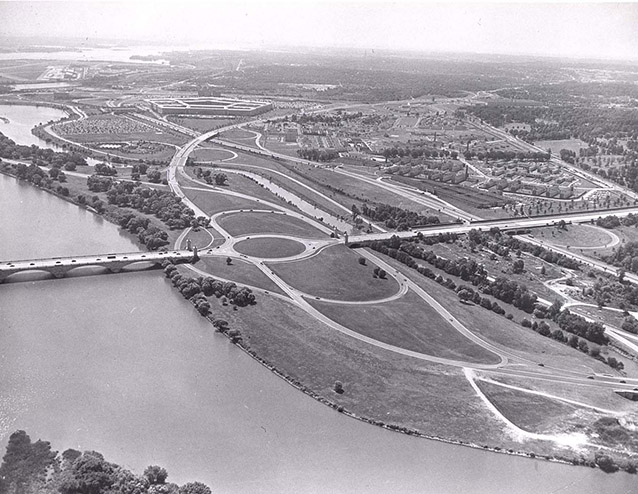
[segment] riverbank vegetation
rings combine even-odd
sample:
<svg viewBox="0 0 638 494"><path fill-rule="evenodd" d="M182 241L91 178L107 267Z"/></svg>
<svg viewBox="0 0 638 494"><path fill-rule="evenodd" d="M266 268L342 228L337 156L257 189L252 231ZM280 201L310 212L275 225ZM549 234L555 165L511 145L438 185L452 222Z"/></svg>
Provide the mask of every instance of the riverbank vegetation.
<svg viewBox="0 0 638 494"><path fill-rule="evenodd" d="M41 166L50 166L56 168L63 168L69 171L75 170L77 166L84 166L88 164L85 159L80 153L58 152L51 149L46 149L35 146L18 145L12 140L0 133L0 158L4 158L14 160L30 160L35 164Z"/></svg>
<svg viewBox="0 0 638 494"><path fill-rule="evenodd" d="M210 320L217 330L228 335L235 343L241 341L241 334L238 330L229 328L227 321L215 317L210 301L213 296L221 300L221 306L232 306L234 311L240 307L244 307L256 304L255 296L250 288L237 286L235 282L217 280L211 277L201 277L194 278L188 276L170 261L166 261L162 264L166 276L185 298L191 302L202 316Z"/></svg>
<svg viewBox="0 0 638 494"><path fill-rule="evenodd" d="M80 451L73 449L68 449L61 453L52 450L50 442L39 440L32 442L26 431L18 430L10 436L0 469L0 492L4 494L25 494L29 493L48 494L108 494L211 494L211 489L203 483L191 482L179 485L167 481L169 473L163 468L156 465L149 465L140 476L121 466L106 460L103 455L95 451Z"/></svg>

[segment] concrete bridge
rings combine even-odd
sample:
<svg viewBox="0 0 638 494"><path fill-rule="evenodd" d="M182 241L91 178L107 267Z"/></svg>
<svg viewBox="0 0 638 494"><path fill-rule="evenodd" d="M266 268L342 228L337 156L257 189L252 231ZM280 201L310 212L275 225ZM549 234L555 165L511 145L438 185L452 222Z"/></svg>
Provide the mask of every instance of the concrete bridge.
<svg viewBox="0 0 638 494"><path fill-rule="evenodd" d="M26 272L46 272L57 278L63 278L70 272L76 269L84 267L104 267L110 273L117 273L128 266L137 263L146 262L157 268L165 259L174 262L181 262L190 261L193 257L193 252L186 250L181 251L159 252L141 252L95 255L41 259L10 261L0 263L0 284L14 274Z"/></svg>

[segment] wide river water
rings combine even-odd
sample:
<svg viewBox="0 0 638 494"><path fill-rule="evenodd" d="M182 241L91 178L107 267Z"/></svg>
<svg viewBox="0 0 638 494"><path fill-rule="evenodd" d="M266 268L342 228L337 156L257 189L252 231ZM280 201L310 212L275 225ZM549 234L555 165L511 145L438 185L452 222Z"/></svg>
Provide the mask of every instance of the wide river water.
<svg viewBox="0 0 638 494"><path fill-rule="evenodd" d="M154 462L167 468L170 479L179 483L200 479L218 493L533 493L636 493L637 477L622 473L607 475L599 471L492 453L397 434L346 417L298 392L218 335L174 290L159 271L80 277L0 285L0 447L3 451L10 432L23 428L34 438L50 440L55 448L95 449L111 460L139 472ZM134 244L114 226L47 193L0 174L0 260L137 250Z"/></svg>

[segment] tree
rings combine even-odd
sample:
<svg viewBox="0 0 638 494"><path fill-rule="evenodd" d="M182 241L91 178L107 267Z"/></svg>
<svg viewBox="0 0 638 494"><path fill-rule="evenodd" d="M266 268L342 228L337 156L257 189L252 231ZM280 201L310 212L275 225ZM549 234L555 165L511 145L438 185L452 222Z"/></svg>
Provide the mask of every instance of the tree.
<svg viewBox="0 0 638 494"><path fill-rule="evenodd" d="M607 473L612 473L617 471L619 467L612 458L607 455L596 453L595 458L595 462L599 467L603 471Z"/></svg>
<svg viewBox="0 0 638 494"><path fill-rule="evenodd" d="M164 484L168 475L166 469L156 465L149 465L144 471L144 476L148 481L151 485L160 484Z"/></svg>
<svg viewBox="0 0 638 494"><path fill-rule="evenodd" d="M625 276L626 272L624 268L623 270L622 268L618 270L618 281L623 284Z"/></svg>
<svg viewBox="0 0 638 494"><path fill-rule="evenodd" d="M473 292L466 288L462 288L462 289L458 291L457 295L461 302L465 303L472 298L473 298Z"/></svg>
<svg viewBox="0 0 638 494"><path fill-rule="evenodd" d="M109 490L117 480L116 470L116 466L104 460L103 456L96 452L86 452L73 463L71 475L63 481L60 487L61 494L100 494Z"/></svg>
<svg viewBox="0 0 638 494"><path fill-rule="evenodd" d="M203 483L197 482L190 482L183 485L179 488L179 494L212 494L211 489Z"/></svg>
<svg viewBox="0 0 638 494"><path fill-rule="evenodd" d="M19 493L32 491L29 487L38 482L44 475L48 467L54 463L56 452L51 451L50 443L38 440L33 444L26 431L20 430L13 433L9 438L2 464L0 466L0 492L14 492Z"/></svg>
<svg viewBox="0 0 638 494"><path fill-rule="evenodd" d="M337 380L334 384L334 391L338 394L343 394L344 392L343 385L341 381Z"/></svg>
<svg viewBox="0 0 638 494"><path fill-rule="evenodd" d="M518 259L513 262L512 266L512 270L514 274L519 274L523 272L524 270L524 261L520 259Z"/></svg>
<svg viewBox="0 0 638 494"><path fill-rule="evenodd" d="M232 259L231 257L227 257L226 262L227 265L231 265L232 263Z"/></svg>
<svg viewBox="0 0 638 494"><path fill-rule="evenodd" d="M366 258L364 257L359 257L358 261L359 263L360 264L365 266L366 264Z"/></svg>
<svg viewBox="0 0 638 494"><path fill-rule="evenodd" d="M241 332L237 329L233 328L227 333L233 343L237 343L241 341L242 341L242 337Z"/></svg>
<svg viewBox="0 0 638 494"><path fill-rule="evenodd" d="M579 340L578 336L574 335L570 335L568 338L568 344L573 348L577 348L578 346Z"/></svg>
<svg viewBox="0 0 638 494"><path fill-rule="evenodd" d="M226 185L228 178L226 174L222 173L218 173L214 175L215 184L219 186L223 186Z"/></svg>
<svg viewBox="0 0 638 494"><path fill-rule="evenodd" d="M378 273L379 278L384 279L386 278L386 274L387 274L385 270L381 269L380 269Z"/></svg>
<svg viewBox="0 0 638 494"><path fill-rule="evenodd" d="M228 322L224 320L218 319L217 319L213 321L213 325L218 331L223 333L228 331Z"/></svg>
<svg viewBox="0 0 638 494"><path fill-rule="evenodd" d="M161 173L157 170L150 170L148 171L147 172L147 177L150 182L155 183L159 183L161 180Z"/></svg>

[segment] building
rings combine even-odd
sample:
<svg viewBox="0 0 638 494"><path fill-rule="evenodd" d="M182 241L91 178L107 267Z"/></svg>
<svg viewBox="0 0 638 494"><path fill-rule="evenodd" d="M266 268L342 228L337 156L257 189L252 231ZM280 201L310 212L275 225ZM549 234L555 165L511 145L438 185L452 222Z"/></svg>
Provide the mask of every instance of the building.
<svg viewBox="0 0 638 494"><path fill-rule="evenodd" d="M182 115L208 115L231 116L254 116L273 109L273 105L271 102L259 101L252 101L233 98L219 97L187 97L185 98L168 98L148 100L154 110L163 115L179 114Z"/></svg>

